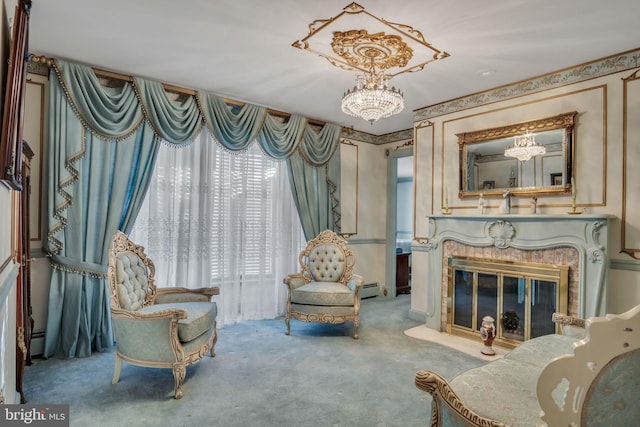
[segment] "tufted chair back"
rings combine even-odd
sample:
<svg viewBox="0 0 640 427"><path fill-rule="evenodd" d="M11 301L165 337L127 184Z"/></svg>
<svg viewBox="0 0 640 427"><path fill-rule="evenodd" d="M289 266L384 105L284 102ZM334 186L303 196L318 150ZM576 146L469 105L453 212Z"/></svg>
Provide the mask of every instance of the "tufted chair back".
<svg viewBox="0 0 640 427"><path fill-rule="evenodd" d="M352 271L355 261L355 257L347 245L346 241L329 230L325 230L308 243L307 247L300 253L300 262L303 274L306 282L339 282L346 285L353 275Z"/></svg>
<svg viewBox="0 0 640 427"><path fill-rule="evenodd" d="M313 248L309 255L309 267L313 281L324 282L338 282L344 273L346 266L346 258L341 248L334 244L322 244Z"/></svg>
<svg viewBox="0 0 640 427"><path fill-rule="evenodd" d="M135 254L131 252L125 252L118 256L116 262L116 272L118 296L120 308L133 311L137 310L143 307L147 298L148 278L146 267L140 258Z"/></svg>
<svg viewBox="0 0 640 427"><path fill-rule="evenodd" d="M153 281L155 269L152 261L145 256L143 247L135 244L128 239L125 234L117 236L115 241L117 245L122 245L118 249L115 259L115 274L109 277L109 283L111 294L111 307L132 311L136 311L149 304L153 304L156 293L156 288Z"/></svg>

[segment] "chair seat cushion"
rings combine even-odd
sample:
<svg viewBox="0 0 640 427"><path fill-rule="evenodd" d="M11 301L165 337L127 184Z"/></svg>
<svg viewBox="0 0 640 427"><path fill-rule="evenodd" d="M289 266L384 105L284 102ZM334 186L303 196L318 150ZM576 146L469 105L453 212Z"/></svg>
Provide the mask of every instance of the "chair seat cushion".
<svg viewBox="0 0 640 427"><path fill-rule="evenodd" d="M140 313L154 313L162 310L171 309L184 309L187 313L187 317L178 321L178 337L181 342L188 342L198 337L210 329L217 315L217 306L215 302L185 302L183 303L174 303L158 304L146 306L137 311Z"/></svg>
<svg viewBox="0 0 640 427"><path fill-rule="evenodd" d="M301 304L327 306L353 306L355 303L355 293L350 290L347 286L337 282L310 282L291 291L291 303Z"/></svg>

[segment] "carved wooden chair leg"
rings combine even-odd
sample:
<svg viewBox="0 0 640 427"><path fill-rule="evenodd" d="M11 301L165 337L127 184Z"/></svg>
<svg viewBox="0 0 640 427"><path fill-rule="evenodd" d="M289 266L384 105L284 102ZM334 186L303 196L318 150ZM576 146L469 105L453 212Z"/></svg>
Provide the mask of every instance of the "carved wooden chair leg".
<svg viewBox="0 0 640 427"><path fill-rule="evenodd" d="M174 399L180 399L183 397L182 384L185 378L186 374L186 365L182 364L174 364L173 368L174 382L175 383L174 390Z"/></svg>
<svg viewBox="0 0 640 427"><path fill-rule="evenodd" d="M117 355L116 356L114 371L114 374L112 380L112 384L116 384L119 380L120 372L121 374L122 362L122 358Z"/></svg>
<svg viewBox="0 0 640 427"><path fill-rule="evenodd" d="M290 319L291 319L289 315L288 314L285 318L286 327L287 327L286 331L286 335L290 335Z"/></svg>
<svg viewBox="0 0 640 427"><path fill-rule="evenodd" d="M357 318L353 320L354 328L353 337L354 339L358 339L359 337L358 333L359 323L359 319Z"/></svg>
<svg viewBox="0 0 640 427"><path fill-rule="evenodd" d="M214 348L218 338L217 336L217 332L214 328L214 330L211 341L210 355L211 357L215 357L215 352Z"/></svg>

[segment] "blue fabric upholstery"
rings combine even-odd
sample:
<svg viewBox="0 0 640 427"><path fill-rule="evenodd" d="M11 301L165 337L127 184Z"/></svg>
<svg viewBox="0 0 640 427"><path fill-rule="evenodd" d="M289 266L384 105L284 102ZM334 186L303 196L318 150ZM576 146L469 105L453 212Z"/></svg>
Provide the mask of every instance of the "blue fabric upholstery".
<svg viewBox="0 0 640 427"><path fill-rule="evenodd" d="M178 336L180 341L184 343L195 339L209 330L217 315L217 307L215 303L205 302L186 302L184 303L174 303L149 305L138 310L139 313L153 313L164 310L171 309L181 309L186 311L187 317L178 320Z"/></svg>
<svg viewBox="0 0 640 427"><path fill-rule="evenodd" d="M143 247L131 242L125 234L119 231L114 234L109 255L108 276L112 322L116 345L116 364L112 383L118 383L123 360L135 365L159 368L172 368L174 375L174 396L177 400L182 397L182 386L186 373L186 367L198 362L207 353L214 357L214 346L217 339L216 327L217 305L210 298L219 293L219 288L184 289L179 287L156 289L154 282L155 268L153 262L146 257Z"/></svg>
<svg viewBox="0 0 640 427"><path fill-rule="evenodd" d="M588 395L585 402L586 411L583 415L584 419L588 420L588 426L594 427L628 426L631 419L640 422L640 407L637 393L640 389L640 350L635 350L632 354L626 357L618 357L610 362L594 382L594 386Z"/></svg>
<svg viewBox="0 0 640 427"><path fill-rule="evenodd" d="M148 279L146 267L138 255L130 252L126 252L119 255L116 260L116 274L120 307L127 310L139 310L144 304L147 297L148 283Z"/></svg>
<svg viewBox="0 0 640 427"><path fill-rule="evenodd" d="M585 320L564 315L554 316L554 321L567 325L584 325L584 334L542 336L526 341L502 358L462 373L450 381L429 370L417 371L415 379L416 386L432 395L432 410L431 427L452 426L520 427L527 426L596 426L600 427L637 425L640 418L640 405L636 404L640 386L640 305L622 314L610 314Z"/></svg>
<svg viewBox="0 0 640 427"><path fill-rule="evenodd" d="M355 302L355 294L346 286L340 283L334 282L311 282L307 284L297 288L292 291L291 299L291 303L327 306L353 306Z"/></svg>
<svg viewBox="0 0 640 427"><path fill-rule="evenodd" d="M461 399L465 402L478 414L485 417L501 421L511 426L535 426L541 422L540 415L541 409L537 399L537 381L540 373L549 360L561 355L572 353L573 344L577 339L555 334L551 334L526 341L510 352L503 358L474 369L462 373L450 382L452 387Z"/></svg>
<svg viewBox="0 0 640 427"><path fill-rule="evenodd" d="M360 299L359 293L365 280L361 276L353 274L352 270L355 263L355 257L347 245L345 240L330 230L325 230L313 239L309 241L306 247L301 253L299 258L302 271L285 277L284 282L288 288L286 324L288 336L290 332L290 321L291 317L307 322L338 323L344 323L350 320L354 323L354 339L358 338Z"/></svg>
<svg viewBox="0 0 640 427"><path fill-rule="evenodd" d="M309 254L309 267L314 281L321 282L337 282L343 274L346 266L346 259L342 250L333 244L323 244L315 247Z"/></svg>

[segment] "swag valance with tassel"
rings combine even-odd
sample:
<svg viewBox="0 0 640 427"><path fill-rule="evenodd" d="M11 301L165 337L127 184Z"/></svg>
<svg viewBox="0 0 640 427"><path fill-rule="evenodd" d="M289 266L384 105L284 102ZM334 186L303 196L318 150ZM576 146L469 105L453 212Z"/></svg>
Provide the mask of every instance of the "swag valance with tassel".
<svg viewBox="0 0 640 427"><path fill-rule="evenodd" d="M52 272L44 356L72 357L90 355L92 350L102 350L112 345L108 297L105 283L108 246L115 230L130 231L146 193L160 142L164 141L177 147L187 144L205 127L230 152L244 151L253 141L257 141L265 154L275 159L287 159L291 184L305 234L310 237L327 228L339 231L339 138L341 126L326 123L319 129L302 116L292 115L287 119L274 118L265 107L248 104L242 106L228 105L220 96L202 92L171 100L161 83L136 77L115 87L104 87L91 67L52 59L48 119L48 175L45 249L51 257Z"/></svg>

